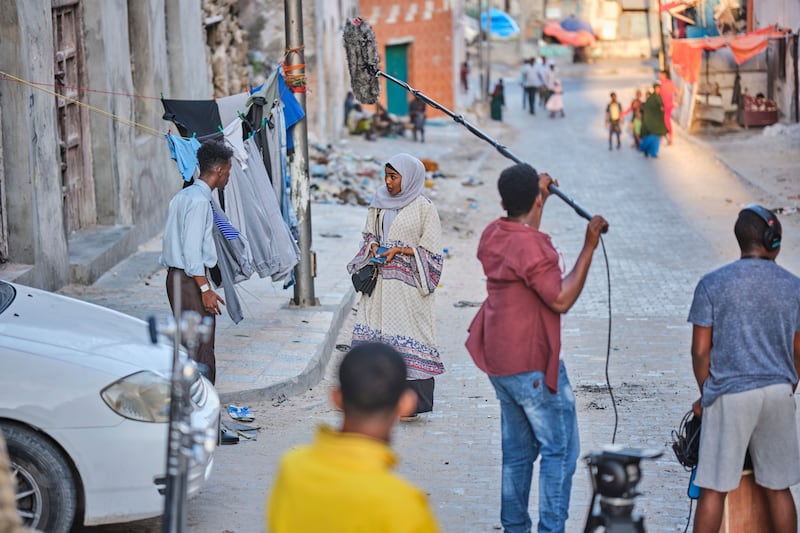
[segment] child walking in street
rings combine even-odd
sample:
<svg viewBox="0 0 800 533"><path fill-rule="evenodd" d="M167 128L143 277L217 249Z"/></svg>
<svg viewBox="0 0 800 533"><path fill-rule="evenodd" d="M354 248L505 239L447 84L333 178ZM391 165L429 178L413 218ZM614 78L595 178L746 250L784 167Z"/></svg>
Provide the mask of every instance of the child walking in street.
<svg viewBox="0 0 800 533"><path fill-rule="evenodd" d="M622 108L617 100L617 96L615 92L611 92L610 95L611 100L606 109L605 120L606 125L609 129L608 145L608 149L612 151L612 137L616 134L617 142L617 149L621 149L621 143L620 139L621 129L620 122L622 114Z"/></svg>
<svg viewBox="0 0 800 533"><path fill-rule="evenodd" d="M562 118L565 116L563 101L563 91L561 81L556 77L552 84L552 93L547 100L546 108L550 113L550 118L555 118L558 112Z"/></svg>
<svg viewBox="0 0 800 533"><path fill-rule="evenodd" d="M633 147L637 149L639 148L641 136L642 116L642 94L641 90L637 90L636 95L629 108L622 113L623 117L630 113L631 115L630 129L634 140Z"/></svg>

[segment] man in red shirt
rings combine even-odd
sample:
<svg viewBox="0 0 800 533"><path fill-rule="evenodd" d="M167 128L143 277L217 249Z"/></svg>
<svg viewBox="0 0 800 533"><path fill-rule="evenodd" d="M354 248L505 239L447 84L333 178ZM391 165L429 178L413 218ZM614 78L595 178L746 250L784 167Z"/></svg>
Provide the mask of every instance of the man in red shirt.
<svg viewBox="0 0 800 533"><path fill-rule="evenodd" d="M609 224L598 215L589 222L583 247L571 272L562 278L559 256L548 235L538 230L550 183L557 183L547 174L539 174L528 164L518 164L504 170L499 177L498 187L507 216L494 221L484 230L478 248L478 256L487 277L487 297L470 326L466 345L476 365L489 376L501 406L502 448L502 483L501 520L505 533L530 533L532 524L528 509L533 463L541 454L538 532L563 532L567 518L572 480L579 452L579 439L574 395L560 353L560 317L570 309L582 291L600 234Z"/></svg>

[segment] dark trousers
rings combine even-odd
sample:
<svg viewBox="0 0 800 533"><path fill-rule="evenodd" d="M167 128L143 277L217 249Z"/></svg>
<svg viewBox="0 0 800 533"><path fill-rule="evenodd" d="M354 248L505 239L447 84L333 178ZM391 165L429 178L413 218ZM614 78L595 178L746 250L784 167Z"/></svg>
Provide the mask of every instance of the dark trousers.
<svg viewBox="0 0 800 533"><path fill-rule="evenodd" d="M434 377L417 380L410 380L407 382L409 388L417 394L418 401L417 406L415 411L417 414L421 413L430 412L433 410L434 396Z"/></svg>
<svg viewBox="0 0 800 533"><path fill-rule="evenodd" d="M535 114L535 98L538 91L538 87L525 87L525 92L527 93L528 101L528 107L530 114Z"/></svg>
<svg viewBox="0 0 800 533"><path fill-rule="evenodd" d="M201 292L193 277L188 275L181 269L169 267L166 279L166 289L171 311L175 312L173 278L179 278L181 313L185 311L194 311L204 317L210 317L212 321L212 332L208 342L200 343L196 354L190 353L190 357L207 368L200 371L214 384L216 373L215 354L214 350L215 342L215 328L216 322L214 314L206 312L203 306Z"/></svg>

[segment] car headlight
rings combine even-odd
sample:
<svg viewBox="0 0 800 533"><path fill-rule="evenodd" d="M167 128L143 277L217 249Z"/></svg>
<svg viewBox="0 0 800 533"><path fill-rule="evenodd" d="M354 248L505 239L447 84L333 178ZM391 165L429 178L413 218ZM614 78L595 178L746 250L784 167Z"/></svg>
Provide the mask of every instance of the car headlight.
<svg viewBox="0 0 800 533"><path fill-rule="evenodd" d="M170 401L170 381L165 377L150 371L140 371L116 381L101 391L101 396L107 405L116 413L125 418L144 422L165 423L169 421Z"/></svg>

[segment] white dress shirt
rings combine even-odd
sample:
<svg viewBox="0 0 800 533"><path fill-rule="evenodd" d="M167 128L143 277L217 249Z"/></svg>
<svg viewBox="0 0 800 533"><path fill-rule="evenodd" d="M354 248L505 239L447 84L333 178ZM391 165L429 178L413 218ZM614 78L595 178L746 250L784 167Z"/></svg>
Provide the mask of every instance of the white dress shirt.
<svg viewBox="0 0 800 533"><path fill-rule="evenodd" d="M191 276L206 276L206 268L217 265L217 255L215 245L212 237L213 219L211 204L211 189L203 180L197 179L194 184L178 192L170 201L168 214L163 235L162 254L158 261L162 266L181 269Z"/></svg>

